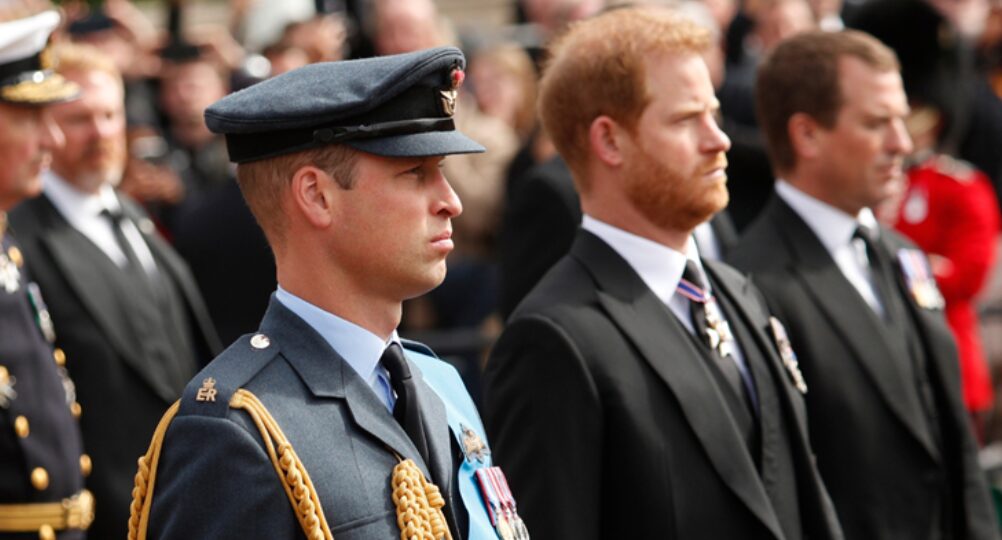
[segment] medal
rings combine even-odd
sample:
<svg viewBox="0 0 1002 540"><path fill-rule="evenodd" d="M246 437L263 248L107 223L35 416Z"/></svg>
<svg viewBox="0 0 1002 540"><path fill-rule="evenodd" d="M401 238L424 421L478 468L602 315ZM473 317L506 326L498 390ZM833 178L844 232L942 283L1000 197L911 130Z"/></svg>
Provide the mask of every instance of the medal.
<svg viewBox="0 0 1002 540"><path fill-rule="evenodd" d="M20 288L20 272L16 263L9 257L7 253L0 253L0 286L7 294L12 294Z"/></svg>
<svg viewBox="0 0 1002 540"><path fill-rule="evenodd" d="M500 495L502 506L512 526L515 540L529 540L529 536L528 531L523 521L517 512L517 505L508 485L506 478L502 470L498 467L489 467L488 472L494 484L495 489Z"/></svg>
<svg viewBox="0 0 1002 540"><path fill-rule="evenodd" d="M770 316L769 321L773 336L778 348L783 364L791 378L794 385L801 394L807 394L807 386L804 378L799 368L799 362L788 337L784 326L777 318Z"/></svg>
<svg viewBox="0 0 1002 540"><path fill-rule="evenodd" d="M475 473L484 499L487 504L489 517L500 539L505 540L529 540L528 532L524 523L517 513L515 502L503 473L498 466L477 469Z"/></svg>
<svg viewBox="0 0 1002 540"><path fill-rule="evenodd" d="M48 342L53 343L56 337L50 314L42 297L40 289L35 282L30 282L26 288L30 302L35 312L36 322Z"/></svg>
<svg viewBox="0 0 1002 540"><path fill-rule="evenodd" d="M913 249L899 249L898 254L898 262L905 279L907 288L913 299L918 306L924 309L938 310L945 308L945 302L937 286L927 260L921 251Z"/></svg>

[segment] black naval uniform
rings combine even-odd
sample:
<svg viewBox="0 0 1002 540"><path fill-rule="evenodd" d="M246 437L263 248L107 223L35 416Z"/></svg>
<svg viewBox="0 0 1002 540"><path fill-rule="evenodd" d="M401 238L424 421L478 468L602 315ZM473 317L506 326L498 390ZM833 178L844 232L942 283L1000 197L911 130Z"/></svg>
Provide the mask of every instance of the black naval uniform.
<svg viewBox="0 0 1002 540"><path fill-rule="evenodd" d="M61 365L66 360L61 351L52 348L40 323L39 312L46 318L44 304L26 275L21 254L10 235L0 235L0 390L0 540L36 539L83 539L86 533L79 528L90 522L93 513L82 500L83 476L90 471L89 458L83 454L72 387ZM58 507L70 507L71 511L59 512ZM51 515L34 518L35 512ZM74 521L75 528L65 521Z"/></svg>

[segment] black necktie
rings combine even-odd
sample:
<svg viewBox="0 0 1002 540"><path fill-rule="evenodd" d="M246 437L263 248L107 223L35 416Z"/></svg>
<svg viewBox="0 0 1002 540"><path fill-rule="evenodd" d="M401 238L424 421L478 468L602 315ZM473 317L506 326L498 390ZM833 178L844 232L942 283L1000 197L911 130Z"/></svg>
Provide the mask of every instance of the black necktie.
<svg viewBox="0 0 1002 540"><path fill-rule="evenodd" d="M711 333L716 331L709 323L707 309L708 302L715 302L712 296L706 293L706 284L694 261L687 260L680 285L680 291L687 283L696 289L689 291L696 294L684 294L689 299L690 317L700 342L706 346L727 381L740 396L747 397L747 392L744 382L744 378L734 358L720 354L719 348L712 342ZM702 297L702 300L696 300L695 297Z"/></svg>
<svg viewBox="0 0 1002 540"><path fill-rule="evenodd" d="M429 457L428 444L417 402L416 386L400 345L394 342L385 349L381 357L380 361L389 373L391 386L396 395L396 400L393 411L394 417L403 428L427 464Z"/></svg>
<svg viewBox="0 0 1002 540"><path fill-rule="evenodd" d="M150 289L149 277L147 274L130 242L124 233L122 224L128 220L121 211L105 209L101 211L101 215L109 220L114 237L119 247L124 254L127 260L126 270L139 280L140 284Z"/></svg>
<svg viewBox="0 0 1002 540"><path fill-rule="evenodd" d="M865 246L874 291L883 308L885 319L892 319L892 305L893 299L888 296L895 291L893 270L889 258L885 253L877 239L877 232L871 227L864 225L859 225L853 234L853 238L861 240Z"/></svg>

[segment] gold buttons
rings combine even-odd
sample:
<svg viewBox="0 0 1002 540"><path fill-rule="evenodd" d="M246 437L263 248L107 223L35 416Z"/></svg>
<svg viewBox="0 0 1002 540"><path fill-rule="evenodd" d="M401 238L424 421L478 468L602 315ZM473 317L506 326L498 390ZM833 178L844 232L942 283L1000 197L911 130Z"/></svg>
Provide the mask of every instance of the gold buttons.
<svg viewBox="0 0 1002 540"><path fill-rule="evenodd" d="M70 406L70 410L73 417L79 419L82 413L82 409L81 405L77 402L73 402Z"/></svg>
<svg viewBox="0 0 1002 540"><path fill-rule="evenodd" d="M29 422L25 416L21 415L16 417L14 424L14 428L16 435L20 438L25 438L29 436L30 430Z"/></svg>
<svg viewBox="0 0 1002 540"><path fill-rule="evenodd" d="M89 476L92 470L92 462L90 457L86 454L81 454L79 461L80 465L81 474L85 477Z"/></svg>
<svg viewBox="0 0 1002 540"><path fill-rule="evenodd" d="M55 540L56 538L55 531L51 525L45 524L40 527L38 532L39 540Z"/></svg>
<svg viewBox="0 0 1002 540"><path fill-rule="evenodd" d="M61 348L55 348L53 352L53 356L56 364L60 366L64 366L66 362L66 356L64 352Z"/></svg>
<svg viewBox="0 0 1002 540"><path fill-rule="evenodd" d="M47 471L41 467L36 467L31 474L31 483L39 492L47 489L49 482L49 477Z"/></svg>

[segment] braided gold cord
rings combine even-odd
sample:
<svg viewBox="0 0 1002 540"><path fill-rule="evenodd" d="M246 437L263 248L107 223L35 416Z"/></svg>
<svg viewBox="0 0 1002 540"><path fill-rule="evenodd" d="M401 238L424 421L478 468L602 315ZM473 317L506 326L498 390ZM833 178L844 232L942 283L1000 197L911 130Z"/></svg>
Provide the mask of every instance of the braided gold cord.
<svg viewBox="0 0 1002 540"><path fill-rule="evenodd" d="M334 540L330 530L314 487L305 468L275 420L256 396L244 389L239 389L234 394L229 403L232 408L246 411L254 422L260 432L270 458L286 492L293 509L308 540Z"/></svg>
<svg viewBox="0 0 1002 540"><path fill-rule="evenodd" d="M138 468L135 478L135 485L132 493L133 499L130 506L128 540L145 540L156 477L156 472L166 430L179 409L180 402L176 401L166 412L160 421L154 433L147 453L138 459Z"/></svg>
<svg viewBox="0 0 1002 540"><path fill-rule="evenodd" d="M400 540L452 540L442 509L445 503L438 487L426 479L413 460L407 459L397 464L393 471L392 480L392 499L397 509L397 522L401 532Z"/></svg>

